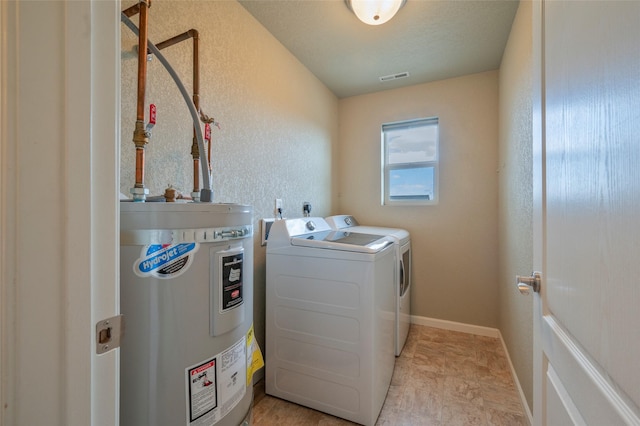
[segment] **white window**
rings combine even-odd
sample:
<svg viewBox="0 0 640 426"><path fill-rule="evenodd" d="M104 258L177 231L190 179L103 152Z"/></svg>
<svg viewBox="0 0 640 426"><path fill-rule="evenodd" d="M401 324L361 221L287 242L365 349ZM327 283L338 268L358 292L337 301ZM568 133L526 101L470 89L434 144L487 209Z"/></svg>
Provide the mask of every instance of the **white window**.
<svg viewBox="0 0 640 426"><path fill-rule="evenodd" d="M438 117L383 124L382 129L382 204L387 205L398 205L435 204L438 199Z"/></svg>

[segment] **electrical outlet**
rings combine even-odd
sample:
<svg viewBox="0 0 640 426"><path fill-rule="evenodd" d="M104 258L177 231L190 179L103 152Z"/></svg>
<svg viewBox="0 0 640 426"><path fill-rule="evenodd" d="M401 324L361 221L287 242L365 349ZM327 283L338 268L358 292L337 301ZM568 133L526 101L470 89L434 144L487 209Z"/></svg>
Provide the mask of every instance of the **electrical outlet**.
<svg viewBox="0 0 640 426"><path fill-rule="evenodd" d="M282 218L281 217L283 213L283 204L282 199L276 198L275 201L274 215L278 218Z"/></svg>
<svg viewBox="0 0 640 426"><path fill-rule="evenodd" d="M303 206L302 210L303 212L303 216L308 217L310 216L311 210L311 203L309 202L303 202Z"/></svg>

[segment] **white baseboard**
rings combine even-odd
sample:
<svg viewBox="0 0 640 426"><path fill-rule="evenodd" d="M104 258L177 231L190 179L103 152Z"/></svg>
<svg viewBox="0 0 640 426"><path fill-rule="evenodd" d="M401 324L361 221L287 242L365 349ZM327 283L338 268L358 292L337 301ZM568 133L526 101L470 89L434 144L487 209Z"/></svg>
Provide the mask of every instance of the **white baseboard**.
<svg viewBox="0 0 640 426"><path fill-rule="evenodd" d="M521 401L522 406L529 423L529 425L533 425L533 418L532 413L530 409L522 388L519 381L506 346L506 344L500 332L499 338L505 352L511 373L517 390Z"/></svg>
<svg viewBox="0 0 640 426"><path fill-rule="evenodd" d="M445 320L415 316L411 315L411 323L426 326L471 334L497 338L499 339L505 352L511 373L513 379L520 398L522 407L530 425L534 424L532 414L530 409L511 360L505 343L499 329L456 322Z"/></svg>
<svg viewBox="0 0 640 426"><path fill-rule="evenodd" d="M411 323L437 328L468 333L471 334L497 338L501 335L498 329L487 327L467 324L445 320L416 316L411 316Z"/></svg>

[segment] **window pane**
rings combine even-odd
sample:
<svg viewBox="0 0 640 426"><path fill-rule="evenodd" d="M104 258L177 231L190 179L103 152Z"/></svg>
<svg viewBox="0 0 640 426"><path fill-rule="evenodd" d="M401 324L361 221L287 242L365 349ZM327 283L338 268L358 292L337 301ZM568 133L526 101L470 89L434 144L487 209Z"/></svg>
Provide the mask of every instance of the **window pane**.
<svg viewBox="0 0 640 426"><path fill-rule="evenodd" d="M437 203L439 197L438 192L438 172L439 168L438 159L438 133L439 121L438 117L416 119L382 124L381 128L382 132L382 204L424 205Z"/></svg>
<svg viewBox="0 0 640 426"><path fill-rule="evenodd" d="M394 169L389 171L389 196L391 200L413 199L420 198L418 199L434 200L434 167L420 167L418 168L410 168Z"/></svg>
<svg viewBox="0 0 640 426"><path fill-rule="evenodd" d="M385 131L385 135L387 143L387 156L388 164L411 163L416 162L437 161L437 124L415 127L390 129Z"/></svg>

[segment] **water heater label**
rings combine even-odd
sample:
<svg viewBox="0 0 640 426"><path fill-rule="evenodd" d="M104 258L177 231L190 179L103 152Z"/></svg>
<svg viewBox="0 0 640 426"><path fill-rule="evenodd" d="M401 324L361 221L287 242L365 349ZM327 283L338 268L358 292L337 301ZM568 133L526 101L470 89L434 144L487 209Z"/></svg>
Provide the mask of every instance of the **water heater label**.
<svg viewBox="0 0 640 426"><path fill-rule="evenodd" d="M246 383L247 361L246 349L247 350L246 336L243 336L240 340L214 357L187 368L185 372L186 380L187 412L186 426L212 426L224 418L242 399L245 395L248 387Z"/></svg>
<svg viewBox="0 0 640 426"><path fill-rule="evenodd" d="M188 377L190 408L189 417L190 423L197 420L218 407L216 367L217 359L213 358L199 365L193 367L187 370L187 379Z"/></svg>
<svg viewBox="0 0 640 426"><path fill-rule="evenodd" d="M222 275L221 280L222 284L220 288L221 294L221 301L220 312L223 313L229 310L237 307L243 304L243 263L244 255L239 249L239 251L220 258L221 266L220 270Z"/></svg>
<svg viewBox="0 0 640 426"><path fill-rule="evenodd" d="M189 267L193 260L193 256L199 247L199 243L193 243L167 244L154 244L143 247L140 258L136 260L133 267L136 275L143 277L153 276L157 278L166 279L174 278L185 272Z"/></svg>

